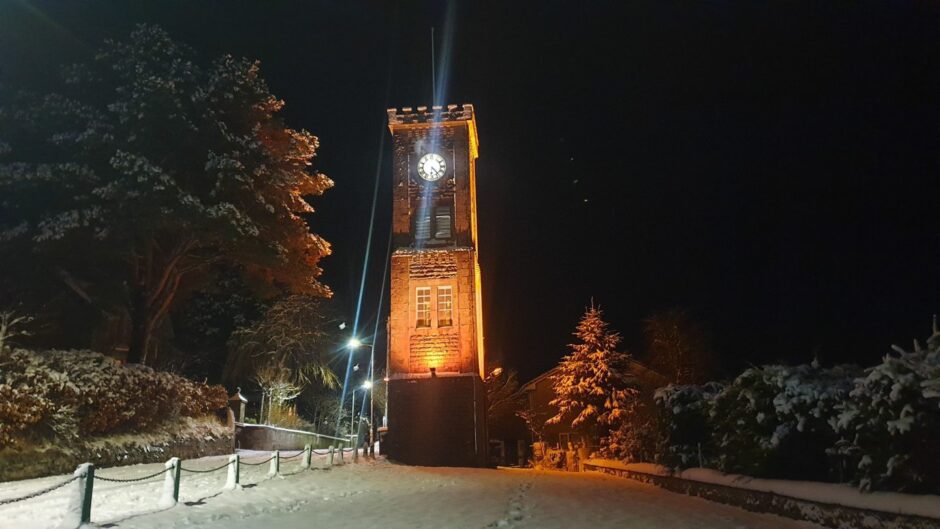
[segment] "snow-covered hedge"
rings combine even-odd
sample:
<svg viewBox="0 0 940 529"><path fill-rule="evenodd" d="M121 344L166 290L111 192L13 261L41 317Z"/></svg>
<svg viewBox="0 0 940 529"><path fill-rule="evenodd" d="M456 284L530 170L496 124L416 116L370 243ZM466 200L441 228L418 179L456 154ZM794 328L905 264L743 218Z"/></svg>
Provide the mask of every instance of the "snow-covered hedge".
<svg viewBox="0 0 940 529"><path fill-rule="evenodd" d="M659 450L655 451L657 463L673 468L686 468L700 466L704 460L712 460L713 452L709 441L712 437L710 415L714 399L724 388L722 384L713 382L701 386L691 385L672 385L657 389L654 396L658 412L656 424L659 435Z"/></svg>
<svg viewBox="0 0 940 529"><path fill-rule="evenodd" d="M915 343L915 350L909 353L895 346L896 355L886 355L881 364L867 370L867 376L857 379L849 399L839 407L839 412L830 421L840 438L832 452L844 457L853 472L853 479L864 489L940 492L940 460L937 443L940 439L940 336L935 325L935 330L924 349Z"/></svg>
<svg viewBox="0 0 940 529"><path fill-rule="evenodd" d="M181 416L192 417L204 416L227 406L227 396L224 387L197 383L170 373L158 372L143 366L125 366L104 355L88 351L49 351L39 352L21 349L0 351L0 448L29 440L50 439L60 442L70 442L83 435L99 435L117 432L144 430L161 421Z"/></svg>
<svg viewBox="0 0 940 529"><path fill-rule="evenodd" d="M895 347L896 354L888 354L880 364L863 371L850 365L824 369L815 364L795 366L771 365L747 369L728 385L670 386L656 390L656 462L675 469L706 466L726 472L759 477L851 482L864 489L940 493L940 460L937 456L936 442L940 437L940 333L935 330L925 347L916 346L912 353Z"/></svg>
<svg viewBox="0 0 940 529"><path fill-rule="evenodd" d="M829 476L827 470L830 466L825 450L835 442L835 435L829 423L838 405L844 402L852 388L852 379L861 372L850 367L838 366L827 370L815 364L794 366L770 365L748 369L716 396L710 411L713 435L713 448L717 456L716 468L724 472L760 476L822 480L837 476Z"/></svg>

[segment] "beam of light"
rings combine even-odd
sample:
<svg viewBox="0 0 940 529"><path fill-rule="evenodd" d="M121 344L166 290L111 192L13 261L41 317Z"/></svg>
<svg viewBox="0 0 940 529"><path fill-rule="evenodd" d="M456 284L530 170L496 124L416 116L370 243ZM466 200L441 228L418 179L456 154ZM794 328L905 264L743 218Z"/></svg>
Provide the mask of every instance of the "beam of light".
<svg viewBox="0 0 940 529"><path fill-rule="evenodd" d="M383 165L385 137L385 127L384 118L379 130L379 149L375 173L375 178L368 233L360 283L360 289L358 295L352 332L352 336L358 336L358 330L371 250L377 203L379 192L379 186ZM354 349L350 347L347 361L347 365L340 398L340 408L337 419L337 435L342 427L341 417L346 395L349 387L349 382L352 371ZM391 72L389 71L386 81L385 101L388 102L391 86Z"/></svg>
<svg viewBox="0 0 940 529"><path fill-rule="evenodd" d="M444 106L447 98L450 66L453 49L456 13L456 2L452 1L448 3L443 30L443 40L440 54L434 53L434 45L432 41L432 111L435 106ZM449 171L453 171L454 160L440 151L441 141L441 127L431 125L427 142L427 152L441 154L445 159ZM419 211L433 219L435 214L434 205L431 199L433 185L425 185L421 195L419 207ZM425 247L425 241L416 241L415 247L419 249ZM431 228L436 230L436 222L430 222ZM421 147L422 142L418 142L417 147Z"/></svg>
<svg viewBox="0 0 940 529"><path fill-rule="evenodd" d="M384 268L377 311L375 321L375 325L372 340L372 347L370 351L370 358L368 372L368 382L374 380L375 350L376 338L379 332L379 326L382 320L381 317L384 300L384 295L389 273L389 267L392 244L392 240L393 230L390 228L388 237ZM363 402L363 407L361 413L365 413L365 402ZM386 336L386 343L390 337Z"/></svg>
<svg viewBox="0 0 940 529"><path fill-rule="evenodd" d="M437 55L438 62L435 66L435 71L436 75L432 97L432 105L441 106L446 104L445 98L447 91L447 84L449 79L450 61L453 51L454 29L454 25L456 17L456 2L451 1L448 4L443 31L443 39L441 53Z"/></svg>
<svg viewBox="0 0 940 529"><path fill-rule="evenodd" d="M352 332L353 336L357 336L364 292L372 243L378 194L384 155L384 138L385 130L383 125L379 138L379 150L375 174L375 180L366 248L363 262L361 278ZM341 393L339 416L337 422L337 434L339 434L343 424L339 419L342 415L343 406L349 386L349 381L352 373L353 357L356 349L350 346L347 361L346 370Z"/></svg>

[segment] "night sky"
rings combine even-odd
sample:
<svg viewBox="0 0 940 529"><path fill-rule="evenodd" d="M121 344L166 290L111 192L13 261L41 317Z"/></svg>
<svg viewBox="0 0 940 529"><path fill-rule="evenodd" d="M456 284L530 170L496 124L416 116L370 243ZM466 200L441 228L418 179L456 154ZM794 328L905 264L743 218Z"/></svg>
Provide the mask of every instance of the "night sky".
<svg viewBox="0 0 940 529"><path fill-rule="evenodd" d="M594 297L631 349L639 349L641 320L655 310L684 306L711 330L728 374L747 364L779 360L875 363L893 344L927 336L931 317L940 307L940 2L724 2L468 2L450 7L445 2L49 1L0 0L0 65L4 83L43 84L59 64L88 56L105 37L125 37L136 22L158 23L207 59L226 52L259 59L274 93L287 101L285 116L291 126L310 130L322 140L318 168L336 180L336 188L316 200L312 228L333 243L334 255L324 260L325 276L352 321L355 315L376 175L380 176L373 251L369 264L360 325L370 330L376 316L391 209L391 176L385 108L432 104L429 28L435 25L445 103L472 103L476 107L481 145L478 169L479 224L488 354L529 379L558 362L583 309Z"/></svg>

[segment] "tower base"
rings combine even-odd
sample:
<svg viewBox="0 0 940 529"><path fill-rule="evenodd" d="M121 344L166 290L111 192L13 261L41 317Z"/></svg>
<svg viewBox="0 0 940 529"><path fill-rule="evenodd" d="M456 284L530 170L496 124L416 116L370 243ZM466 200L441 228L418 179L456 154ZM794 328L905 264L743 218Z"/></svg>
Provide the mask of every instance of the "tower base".
<svg viewBox="0 0 940 529"><path fill-rule="evenodd" d="M388 429L383 450L391 460L413 465L434 466L458 466L477 467L488 466L488 443L486 423L486 406L485 389L479 376L474 374L401 379L391 379L388 384Z"/></svg>

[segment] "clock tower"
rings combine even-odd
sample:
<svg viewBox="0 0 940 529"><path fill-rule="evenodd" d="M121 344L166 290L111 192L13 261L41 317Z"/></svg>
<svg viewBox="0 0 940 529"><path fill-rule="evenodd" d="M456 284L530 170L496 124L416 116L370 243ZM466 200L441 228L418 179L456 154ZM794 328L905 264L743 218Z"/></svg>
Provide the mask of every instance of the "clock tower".
<svg viewBox="0 0 940 529"><path fill-rule="evenodd" d="M457 466L482 466L487 464L486 398L482 381L484 361L481 286L477 252L476 165L478 142L473 105L443 107L388 109L388 124L393 140L393 253L391 257L391 277L388 367L388 431L385 438L385 451L391 459L410 464Z"/></svg>

